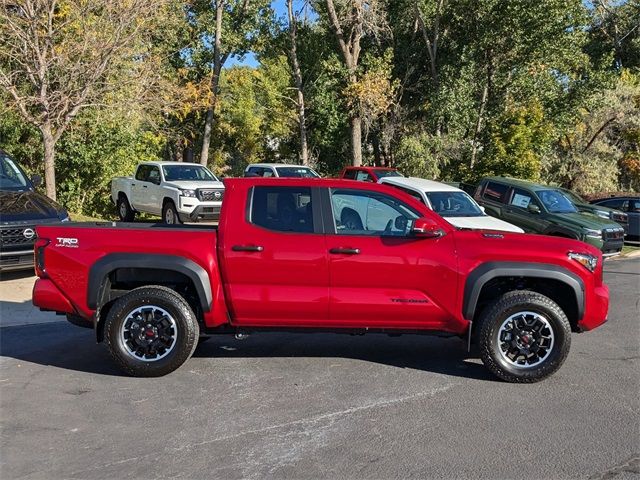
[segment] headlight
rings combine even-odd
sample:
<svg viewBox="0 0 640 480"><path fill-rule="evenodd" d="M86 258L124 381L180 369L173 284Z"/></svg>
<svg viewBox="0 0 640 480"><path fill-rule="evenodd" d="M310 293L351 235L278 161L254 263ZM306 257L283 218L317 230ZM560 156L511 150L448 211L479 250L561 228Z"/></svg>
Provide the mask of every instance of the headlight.
<svg viewBox="0 0 640 480"><path fill-rule="evenodd" d="M584 228L583 229L584 234L588 237L594 238L598 238L598 239L602 238L602 232L599 230Z"/></svg>
<svg viewBox="0 0 640 480"><path fill-rule="evenodd" d="M573 252L569 252L568 255L569 258L579 263L592 272L596 269L597 265L598 259L597 257L590 254Z"/></svg>
<svg viewBox="0 0 640 480"><path fill-rule="evenodd" d="M184 189L186 190L181 190L181 196L195 198L196 196L196 191L192 189Z"/></svg>
<svg viewBox="0 0 640 480"><path fill-rule="evenodd" d="M599 217L607 219L608 219L612 216L609 213L609 212L597 210L594 213Z"/></svg>

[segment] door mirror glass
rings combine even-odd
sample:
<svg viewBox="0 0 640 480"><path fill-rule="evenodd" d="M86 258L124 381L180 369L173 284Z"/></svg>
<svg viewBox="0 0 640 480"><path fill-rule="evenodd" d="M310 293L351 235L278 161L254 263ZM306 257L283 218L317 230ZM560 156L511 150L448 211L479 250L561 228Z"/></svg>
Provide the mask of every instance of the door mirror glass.
<svg viewBox="0 0 640 480"><path fill-rule="evenodd" d="M540 213L540 209L539 206L532 203L531 203L527 206L527 210L531 213L538 214Z"/></svg>
<svg viewBox="0 0 640 480"><path fill-rule="evenodd" d="M438 238L444 236L445 234L444 230L435 222L428 218L422 217L415 220L411 229L412 236L427 238Z"/></svg>

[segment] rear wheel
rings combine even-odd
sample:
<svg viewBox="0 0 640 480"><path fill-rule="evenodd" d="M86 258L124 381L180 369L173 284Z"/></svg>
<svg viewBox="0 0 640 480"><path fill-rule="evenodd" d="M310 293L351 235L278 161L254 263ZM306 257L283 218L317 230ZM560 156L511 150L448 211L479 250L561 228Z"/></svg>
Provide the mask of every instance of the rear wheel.
<svg viewBox="0 0 640 480"><path fill-rule="evenodd" d="M119 218L123 221L128 222L132 222L135 217L135 213L131 207L126 196L123 194L119 194L117 202L117 207Z"/></svg>
<svg viewBox="0 0 640 480"><path fill-rule="evenodd" d="M173 201L168 201L164 204L163 211L163 215L162 213L164 223L169 224L178 224L182 223L178 214L177 210Z"/></svg>
<svg viewBox="0 0 640 480"><path fill-rule="evenodd" d="M169 288L158 286L151 286L134 289L118 299L110 310L105 323L105 338L107 346L116 363L129 375L141 377L152 377L166 375L181 366L192 354L195 349L199 335L199 326L192 310L184 298Z"/></svg>
<svg viewBox="0 0 640 480"><path fill-rule="evenodd" d="M522 290L506 293L484 311L479 321L478 340L481 359L490 371L505 381L519 383L531 383L539 381L551 375L561 367L569 352L571 327L567 317L559 306L549 298L536 292Z"/></svg>

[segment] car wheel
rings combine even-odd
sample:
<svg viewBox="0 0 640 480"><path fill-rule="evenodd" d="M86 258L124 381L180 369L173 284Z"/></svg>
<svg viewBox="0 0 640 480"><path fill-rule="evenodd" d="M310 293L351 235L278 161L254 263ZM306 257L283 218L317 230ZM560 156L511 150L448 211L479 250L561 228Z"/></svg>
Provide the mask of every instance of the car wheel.
<svg viewBox="0 0 640 480"><path fill-rule="evenodd" d="M167 201L163 208L163 215L162 213L164 223L169 224L178 224L182 223L181 221L174 203L171 201Z"/></svg>
<svg viewBox="0 0 640 480"><path fill-rule="evenodd" d="M531 383L539 381L549 376L559 369L568 355L571 339L571 327L566 315L558 305L546 296L532 291L521 290L506 293L485 309L479 320L478 341L482 361L491 372L505 381L517 383Z"/></svg>
<svg viewBox="0 0 640 480"><path fill-rule="evenodd" d="M135 213L131 207L126 196L123 194L119 194L117 202L117 208L119 217L122 221L126 222L130 222L134 221Z"/></svg>
<svg viewBox="0 0 640 480"><path fill-rule="evenodd" d="M199 336L199 325L191 308L184 298L169 288L158 286L150 286L135 289L116 300L107 317L105 325L105 341L112 356L121 369L130 375L138 377L153 377L165 375L180 367L194 352Z"/></svg>

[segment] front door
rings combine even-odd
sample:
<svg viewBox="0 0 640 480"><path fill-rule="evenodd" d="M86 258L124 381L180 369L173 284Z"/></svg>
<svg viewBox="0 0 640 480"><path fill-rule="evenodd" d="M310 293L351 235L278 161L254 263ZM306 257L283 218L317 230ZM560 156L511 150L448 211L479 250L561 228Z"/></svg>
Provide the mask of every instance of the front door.
<svg viewBox="0 0 640 480"><path fill-rule="evenodd" d="M517 187L513 188L503 210L503 214L501 218L505 221L518 226L524 229L526 233L540 233L546 230L549 223L546 219L545 211L540 203L531 192ZM530 205L538 206L539 212L535 213L529 210Z"/></svg>
<svg viewBox="0 0 640 480"><path fill-rule="evenodd" d="M233 218L228 228L223 224L219 231L223 253L222 257L226 296L230 304L233 323L242 326L323 326L328 319L328 297L329 275L325 237L323 233L318 189L306 187L276 186L270 181L264 185L256 185L248 191L248 204L231 203L225 213L226 218Z"/></svg>
<svg viewBox="0 0 640 480"><path fill-rule="evenodd" d="M389 195L367 190L339 188L323 190L323 201L331 206L322 210L333 214L333 225L326 225L330 276L330 321L333 326L362 328L445 329L451 313L455 312L457 292L456 258L453 235L448 234L438 238L420 238L409 235L412 221L425 214Z"/></svg>

